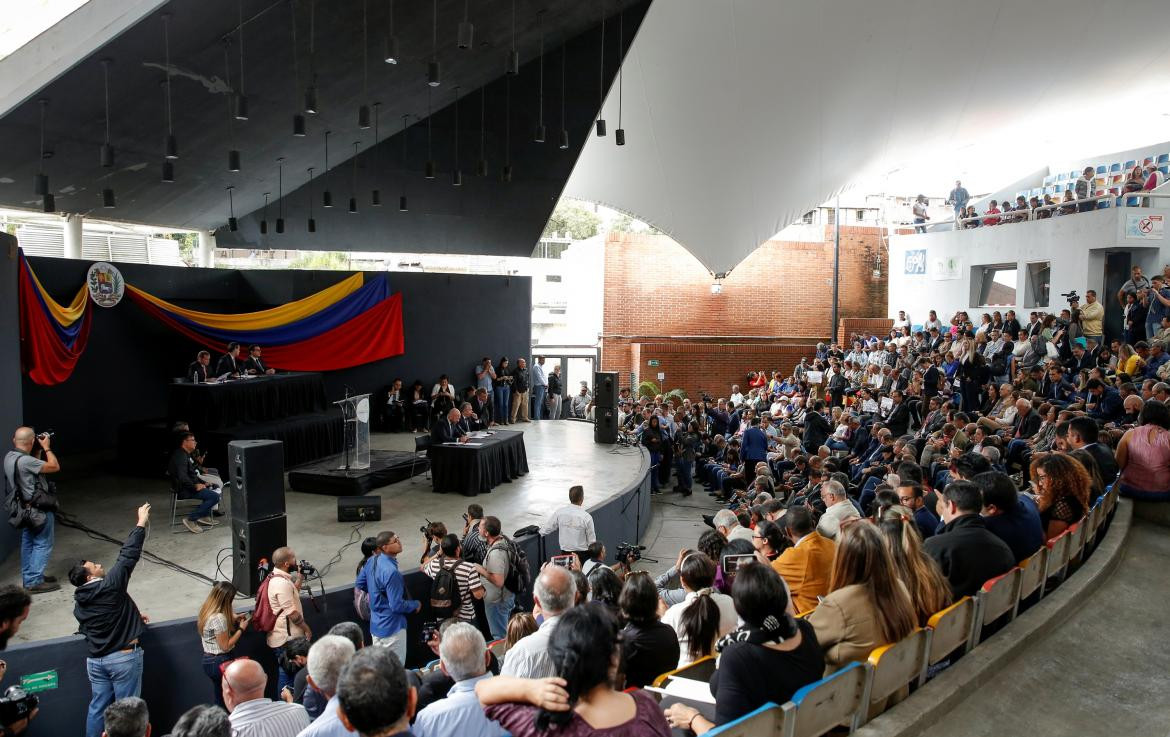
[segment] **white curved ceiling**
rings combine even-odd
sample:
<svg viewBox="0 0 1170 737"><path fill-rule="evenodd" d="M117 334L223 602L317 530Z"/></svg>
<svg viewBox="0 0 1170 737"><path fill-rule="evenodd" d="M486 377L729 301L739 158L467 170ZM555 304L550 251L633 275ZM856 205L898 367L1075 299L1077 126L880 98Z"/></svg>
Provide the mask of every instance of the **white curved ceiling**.
<svg viewBox="0 0 1170 737"><path fill-rule="evenodd" d="M1170 8L1168 0L1029 0L1025 2L947 0L655 0L623 65L622 118L628 144L616 147L613 131L618 126L618 86L612 87L604 108L610 135L589 140L563 194L600 202L643 219L674 237L715 274L729 270L778 231L852 182L894 169L919 172L902 190L945 187L954 172L979 171L992 151L1003 176L983 186L991 187L1036 169L1053 158L1081 156L1170 138Z"/></svg>

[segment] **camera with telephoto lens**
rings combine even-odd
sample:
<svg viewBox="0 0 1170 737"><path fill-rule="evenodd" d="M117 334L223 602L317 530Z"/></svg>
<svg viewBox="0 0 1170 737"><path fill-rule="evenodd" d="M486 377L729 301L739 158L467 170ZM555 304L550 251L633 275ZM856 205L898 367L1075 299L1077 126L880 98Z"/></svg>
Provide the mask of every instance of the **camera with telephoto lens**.
<svg viewBox="0 0 1170 737"><path fill-rule="evenodd" d="M298 568L301 576L307 579L317 575L317 570L311 563L306 560L301 560L298 565Z"/></svg>
<svg viewBox="0 0 1170 737"><path fill-rule="evenodd" d="M1073 290L1068 293L1061 293L1060 296L1066 298L1070 306L1074 303L1079 303L1080 298L1076 290Z"/></svg>
<svg viewBox="0 0 1170 737"><path fill-rule="evenodd" d="M645 550L645 546L641 545L634 545L626 542L622 542L615 548L614 558L615 562L628 566L641 559L642 557L641 551Z"/></svg>
<svg viewBox="0 0 1170 737"><path fill-rule="evenodd" d="M7 726L28 718L37 707L40 699L34 694L28 693L21 687L16 684L7 688L0 699L0 725Z"/></svg>

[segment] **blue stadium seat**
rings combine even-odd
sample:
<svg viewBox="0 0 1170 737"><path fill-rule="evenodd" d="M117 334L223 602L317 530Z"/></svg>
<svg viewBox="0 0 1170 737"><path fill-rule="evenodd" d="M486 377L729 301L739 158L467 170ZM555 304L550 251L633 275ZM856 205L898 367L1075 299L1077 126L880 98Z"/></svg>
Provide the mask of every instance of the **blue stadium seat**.
<svg viewBox="0 0 1170 737"><path fill-rule="evenodd" d="M1112 173L1120 172L1121 168L1121 163L1112 163L1109 168L1109 172Z"/></svg>
<svg viewBox="0 0 1170 737"><path fill-rule="evenodd" d="M1107 169L1105 165L1100 165L1096 167L1096 173L1099 174L1103 174L1107 172Z"/></svg>
<svg viewBox="0 0 1170 737"><path fill-rule="evenodd" d="M1166 164L1170 164L1170 153L1162 153L1157 156L1156 163L1160 165Z"/></svg>
<svg viewBox="0 0 1170 737"><path fill-rule="evenodd" d="M1132 160L1126 161L1123 167L1127 173L1128 172L1131 171L1134 166L1136 165L1136 161Z"/></svg>

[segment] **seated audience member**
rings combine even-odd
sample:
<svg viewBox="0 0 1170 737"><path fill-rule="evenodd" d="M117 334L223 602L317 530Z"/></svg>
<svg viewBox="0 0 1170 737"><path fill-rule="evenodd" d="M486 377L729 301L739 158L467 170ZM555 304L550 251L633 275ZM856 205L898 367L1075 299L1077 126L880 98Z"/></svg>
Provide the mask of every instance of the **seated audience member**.
<svg viewBox="0 0 1170 737"><path fill-rule="evenodd" d="M1118 469L1113 449L1099 441L1099 426L1094 420L1088 417L1081 416L1070 419L1067 440L1070 449L1082 449L1090 455L1096 463L1097 469L1105 486L1111 485L1117 477Z"/></svg>
<svg viewBox="0 0 1170 737"><path fill-rule="evenodd" d="M821 678L825 668L824 654L808 619L795 619L783 581L765 565L750 562L738 570L733 592L735 607L743 625L720 640L716 647L720 654L717 669L710 679L710 687L716 703L714 723L704 717L697 710L681 703L673 704L666 712L670 726L703 734L718 725L726 724L768 703L784 704L798 689Z"/></svg>
<svg viewBox="0 0 1170 737"><path fill-rule="evenodd" d="M446 413L446 419L436 421L431 429L432 442L439 444L456 442L463 443L468 441L467 433L460 424L462 415L459 409L453 408Z"/></svg>
<svg viewBox="0 0 1170 737"><path fill-rule="evenodd" d="M715 641L735 628L736 616L732 598L713 589L717 564L703 553L692 553L682 561L679 574L686 596L683 602L670 607L661 620L675 631L680 649L680 656L676 666L680 668L712 653Z"/></svg>
<svg viewBox="0 0 1170 737"><path fill-rule="evenodd" d="M760 507L754 507L752 512L753 518L760 517L754 526L754 533L751 541L760 559L769 565L775 561L783 551L792 546L792 541L788 539L781 527L775 523L762 519L762 512Z"/></svg>
<svg viewBox="0 0 1170 737"><path fill-rule="evenodd" d="M816 607L819 598L829 593L829 584L835 552L835 544L817 532L812 512L807 507L799 506L788 510L782 518L785 532L793 544L770 565L784 580L790 589L792 602L797 613L809 612Z"/></svg>
<svg viewBox="0 0 1170 737"><path fill-rule="evenodd" d="M576 584L568 570L559 566L546 565L536 578L533 594L534 604L544 617L536 633L522 639L508 652L501 674L521 678L541 678L553 675L555 668L549 656L548 644L550 638L558 627L563 615L573 607L576 590Z"/></svg>
<svg viewBox="0 0 1170 737"><path fill-rule="evenodd" d="M913 513L913 520L923 541L934 535L939 525L939 518L925 505L925 493L920 483L902 481L900 486L895 490L900 504Z"/></svg>
<svg viewBox="0 0 1170 737"><path fill-rule="evenodd" d="M488 428L488 423L479 416L475 411L470 401L465 401L460 404L460 417L459 424L466 434Z"/></svg>
<svg viewBox="0 0 1170 737"><path fill-rule="evenodd" d="M612 569L604 566L596 566L586 577L589 588L588 601L601 603L608 607L614 615L620 619L620 607L619 603L622 587L622 581Z"/></svg>
<svg viewBox="0 0 1170 737"><path fill-rule="evenodd" d="M192 383L207 383L210 360L210 354L207 350L202 350L197 353L197 359L189 365L185 374L185 378Z"/></svg>
<svg viewBox="0 0 1170 737"><path fill-rule="evenodd" d="M483 737L504 737L507 733L498 723L488 720L475 694L476 684L493 676L488 671L488 653L483 635L471 624L461 622L452 625L444 632L440 647L440 669L455 682L445 698L435 701L418 712L412 730L415 737L445 737L449 735L475 735Z"/></svg>
<svg viewBox="0 0 1170 737"><path fill-rule="evenodd" d="M621 658L617 622L607 608L594 604L587 604L568 611L548 642L549 657L557 677L535 680L501 677L482 680L476 686L476 695L485 708L488 718L498 723L514 737L536 737L549 734L570 735L581 737L604 734L608 737L670 737L671 731L655 699L644 691L620 692L613 687L614 676L620 669Z"/></svg>
<svg viewBox="0 0 1170 737"><path fill-rule="evenodd" d="M327 634L314 643L309 650L306 668L308 686L327 700L325 707L310 725L301 731L297 737L349 737L349 732L341 722L337 712L338 700L336 692L339 678L343 669L354 656L356 649L352 641L345 637L333 634Z"/></svg>
<svg viewBox="0 0 1170 737"><path fill-rule="evenodd" d="M212 510L219 502L220 496L218 491L200 477L200 466L193 457L196 447L196 439L193 433L184 432L180 434L180 446L172 453L168 473L171 479L172 487L180 499L199 499L202 503L190 512L182 521L187 530L195 534L201 534L204 527L213 527L219 524L212 517Z"/></svg>
<svg viewBox="0 0 1170 737"><path fill-rule="evenodd" d="M849 499L842 484L834 480L829 480L821 485L820 497L826 508L817 525L817 531L823 536L829 539L835 539L844 525L848 520L856 520L861 516L857 509Z"/></svg>
<svg viewBox="0 0 1170 737"><path fill-rule="evenodd" d="M1031 465L1031 477L1036 489L1036 502L1047 541L1051 540L1079 521L1090 508L1089 498L1091 477L1081 463L1065 454L1049 454L1034 459Z"/></svg>
<svg viewBox="0 0 1170 737"><path fill-rule="evenodd" d="M930 617L948 606L951 602L951 592L949 584L936 562L923 551L922 542L913 519L905 507L895 506L884 512L879 524L895 568L910 594L919 626L924 626Z"/></svg>
<svg viewBox="0 0 1170 737"><path fill-rule="evenodd" d="M987 472L976 475L971 481L981 488L983 499L982 515L986 529L1001 539L1012 551L1017 563L1036 553L1044 544L1046 540L1035 501L1028 495L1018 493L1010 478L1002 472Z"/></svg>
<svg viewBox="0 0 1170 737"><path fill-rule="evenodd" d="M258 345L254 344L249 347L249 357L244 363L244 368L245 372L251 375L271 375L275 373L275 369L269 367L262 358L262 348Z"/></svg>
<svg viewBox="0 0 1170 737"><path fill-rule="evenodd" d="M239 343L233 341L227 344L227 351L217 362L213 378L220 378L226 376L238 378L241 373L244 369L243 364L239 359L240 349Z"/></svg>
<svg viewBox="0 0 1170 737"><path fill-rule="evenodd" d="M181 716L172 729L169 737L232 737L231 724L227 713L221 707L209 705L198 705L188 710Z"/></svg>
<svg viewBox="0 0 1170 737"><path fill-rule="evenodd" d="M626 578L619 600L622 617L627 623L622 631L622 643L625 666L625 687L643 687L651 684L656 677L675 668L679 659L680 651L678 639L672 627L660 621L658 610L659 602L655 585L645 571L632 571Z"/></svg>
<svg viewBox="0 0 1170 737"><path fill-rule="evenodd" d="M742 539L750 542L752 538L752 533L751 529L740 525L737 515L732 511L724 509L716 513L712 519L712 524L717 531L723 535L729 541L737 539Z"/></svg>
<svg viewBox="0 0 1170 737"><path fill-rule="evenodd" d="M310 718L302 705L267 699L264 694L268 679L263 668L256 660L240 659L230 663L224 671L222 683L224 701L230 716L233 737L294 737L310 724Z"/></svg>
<svg viewBox="0 0 1170 737"><path fill-rule="evenodd" d="M924 543L925 550L938 564L949 582L955 599L975 594L986 581L1007 572L1016 565L1016 557L1006 543L986 529L985 521L981 515L983 503L980 487L968 481L958 480L948 485L938 501L939 514L944 524L943 529Z"/></svg>
<svg viewBox="0 0 1170 737"><path fill-rule="evenodd" d="M1170 500L1170 411L1165 404L1156 399L1144 403L1139 416L1138 426L1126 431L1119 441L1116 456L1117 464L1121 468L1120 493L1125 496L1156 501Z"/></svg>
<svg viewBox="0 0 1170 737"><path fill-rule="evenodd" d="M390 648L376 646L363 649L353 657L342 672L338 685L339 718L349 731L361 737L378 737L409 734L410 721L415 712L417 693L408 684L404 667Z"/></svg>
<svg viewBox="0 0 1170 737"><path fill-rule="evenodd" d="M534 633L538 630L538 624L534 616L528 612L517 612L510 617L507 624L504 642L504 658L511 649L521 640ZM587 591L580 597L580 601L574 601L574 606L587 600ZM501 658L501 667L503 662L503 658ZM584 576L580 577L584 582ZM576 576L573 577L576 583Z"/></svg>
<svg viewBox="0 0 1170 737"><path fill-rule="evenodd" d="M830 586L831 591L805 619L812 625L825 656L825 676L855 661L864 661L875 648L894 643L907 636L917 625L913 602L898 574L881 534L874 525L860 522L844 527L838 540Z"/></svg>
<svg viewBox="0 0 1170 737"><path fill-rule="evenodd" d="M104 721L103 737L151 737L151 727L147 705L143 699L136 697L127 697L114 702L106 708L103 715Z"/></svg>

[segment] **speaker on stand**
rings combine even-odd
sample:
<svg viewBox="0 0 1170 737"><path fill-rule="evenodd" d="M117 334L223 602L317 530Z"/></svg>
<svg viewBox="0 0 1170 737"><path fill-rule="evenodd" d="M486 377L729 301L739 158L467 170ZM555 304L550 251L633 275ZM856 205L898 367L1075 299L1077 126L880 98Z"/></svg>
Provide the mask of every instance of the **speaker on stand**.
<svg viewBox="0 0 1170 737"><path fill-rule="evenodd" d="M284 468L283 443L271 440L231 441L228 445L228 468L231 484L230 494L231 528L232 582L244 595L253 595L259 586L261 562L270 558L274 550L287 544L287 520L285 512Z"/></svg>
<svg viewBox="0 0 1170 737"><path fill-rule="evenodd" d="M617 372L594 372L594 434L595 442L603 444L616 444L618 435L617 390Z"/></svg>

